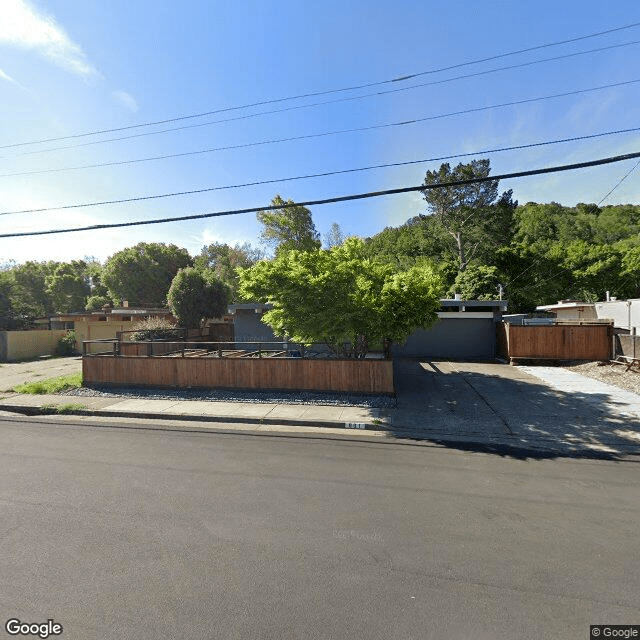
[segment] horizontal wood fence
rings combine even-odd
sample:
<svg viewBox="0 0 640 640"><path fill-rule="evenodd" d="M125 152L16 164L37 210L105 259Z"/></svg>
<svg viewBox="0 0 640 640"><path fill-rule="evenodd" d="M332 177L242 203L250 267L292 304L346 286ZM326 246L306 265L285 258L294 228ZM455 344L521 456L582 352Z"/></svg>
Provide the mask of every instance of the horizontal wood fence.
<svg viewBox="0 0 640 640"><path fill-rule="evenodd" d="M498 323L497 328L498 353L511 360L524 359L577 360L595 361L611 359L613 339L613 326L608 324L568 325L564 324L547 326L529 325L517 325L506 323Z"/></svg>
<svg viewBox="0 0 640 640"><path fill-rule="evenodd" d="M352 360L281 358L267 358L151 357L135 356L119 357L111 355L88 355L83 358L83 384L88 385L125 385L181 388L309 390L385 394L394 394L392 360Z"/></svg>

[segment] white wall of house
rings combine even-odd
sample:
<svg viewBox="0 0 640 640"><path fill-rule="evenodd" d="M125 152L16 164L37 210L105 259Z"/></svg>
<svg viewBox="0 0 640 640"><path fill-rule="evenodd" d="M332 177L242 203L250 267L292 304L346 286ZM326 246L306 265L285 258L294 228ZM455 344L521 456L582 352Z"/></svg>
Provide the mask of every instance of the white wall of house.
<svg viewBox="0 0 640 640"><path fill-rule="evenodd" d="M613 320L616 328L632 330L635 326L636 332L640 334L640 299L630 299L632 300L599 302L595 304L595 308L598 318L604 319L609 318Z"/></svg>

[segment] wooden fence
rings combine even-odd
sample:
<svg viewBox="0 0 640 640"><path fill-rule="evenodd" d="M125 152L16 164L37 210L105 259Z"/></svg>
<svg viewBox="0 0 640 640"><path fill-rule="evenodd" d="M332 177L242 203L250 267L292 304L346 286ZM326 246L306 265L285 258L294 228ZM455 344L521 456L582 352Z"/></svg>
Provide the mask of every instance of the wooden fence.
<svg viewBox="0 0 640 640"><path fill-rule="evenodd" d="M85 385L129 385L159 387L189 388L308 390L386 394L394 394L392 360L356 360L277 358L158 357L98 355L88 355L83 358L83 381Z"/></svg>
<svg viewBox="0 0 640 640"><path fill-rule="evenodd" d="M498 353L512 361L519 359L578 360L595 361L607 360L611 358L613 339L613 328L611 324L561 325L538 326L534 325L517 325L506 323L497 323Z"/></svg>

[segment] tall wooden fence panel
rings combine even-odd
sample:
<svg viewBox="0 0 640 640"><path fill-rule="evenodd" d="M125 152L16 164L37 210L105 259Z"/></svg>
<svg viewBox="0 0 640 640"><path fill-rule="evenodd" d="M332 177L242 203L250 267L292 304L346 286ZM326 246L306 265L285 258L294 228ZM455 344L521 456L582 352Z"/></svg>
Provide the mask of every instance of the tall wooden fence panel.
<svg viewBox="0 0 640 640"><path fill-rule="evenodd" d="M302 390L310 390L394 394L392 361L388 360L330 360L291 358L220 358L142 357L136 356L118 357L103 355L83 357L83 380L86 385L102 384L171 387Z"/></svg>
<svg viewBox="0 0 640 640"><path fill-rule="evenodd" d="M547 326L517 325L502 323L497 326L497 339L499 352L505 357L512 359L532 359L585 360L590 361L607 360L611 358L613 329L611 325L600 324L586 325L551 325Z"/></svg>

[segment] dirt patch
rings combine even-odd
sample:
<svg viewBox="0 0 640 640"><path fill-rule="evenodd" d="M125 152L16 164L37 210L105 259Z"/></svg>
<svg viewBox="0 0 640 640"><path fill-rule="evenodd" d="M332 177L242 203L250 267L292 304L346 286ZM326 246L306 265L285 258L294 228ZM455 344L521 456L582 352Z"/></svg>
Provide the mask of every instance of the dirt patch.
<svg viewBox="0 0 640 640"><path fill-rule="evenodd" d="M625 366L619 364L615 364L594 362L570 363L564 366L570 370L585 376L590 377L635 393L640 394L640 373L632 371L625 371Z"/></svg>

